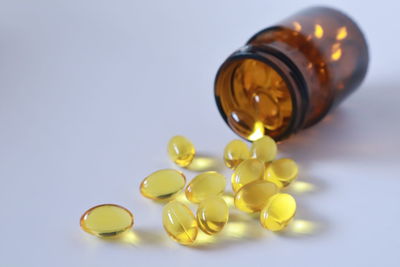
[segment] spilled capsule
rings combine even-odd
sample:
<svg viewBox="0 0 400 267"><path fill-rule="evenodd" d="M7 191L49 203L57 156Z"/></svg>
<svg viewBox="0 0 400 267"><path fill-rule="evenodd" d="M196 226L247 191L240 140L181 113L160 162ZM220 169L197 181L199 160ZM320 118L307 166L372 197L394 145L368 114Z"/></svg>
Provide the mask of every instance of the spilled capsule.
<svg viewBox="0 0 400 267"><path fill-rule="evenodd" d="M253 142L253 143L250 150L251 156L252 158L256 158L264 162L265 163L272 161L276 156L277 152L277 146L276 142L270 137L268 136L264 136L259 139Z"/></svg>
<svg viewBox="0 0 400 267"><path fill-rule="evenodd" d="M295 161L289 158L282 158L277 160L272 161L267 167L264 175L264 179L271 182L275 183L280 189L287 186L294 180L295 180L298 174L298 166Z"/></svg>
<svg viewBox="0 0 400 267"><path fill-rule="evenodd" d="M285 193L278 193L270 198L267 204L263 209L260 214L260 222L263 227L272 231L279 231L284 229L288 225L295 215L296 211L296 202L294 198L290 195Z"/></svg>
<svg viewBox="0 0 400 267"><path fill-rule="evenodd" d="M240 210L250 213L257 212L261 211L265 206L271 196L275 195L279 191L275 184L264 180L257 180L243 186L236 194L234 200L235 207Z"/></svg>
<svg viewBox="0 0 400 267"><path fill-rule="evenodd" d="M191 245L196 239L198 232L198 227L197 222L193 213L187 206L180 202L175 200L166 204L163 209L162 219L164 228L167 233L172 239L181 244L186 245Z"/></svg>
<svg viewBox="0 0 400 267"><path fill-rule="evenodd" d="M232 141L227 144L224 150L224 159L225 165L229 168L234 168L240 164L243 161L249 158L250 156L250 152L248 147L246 143L240 140L237 139Z"/></svg>
<svg viewBox="0 0 400 267"><path fill-rule="evenodd" d="M169 199L174 196L184 188L186 181L184 174L176 170L170 169L164 169L155 172L146 177L142 182L140 186L140 191L143 196L155 200L162 200Z"/></svg>
<svg viewBox="0 0 400 267"><path fill-rule="evenodd" d="M228 221L229 217L229 209L225 201L220 197L216 196L212 196L202 201L199 206L197 212L197 220L199 228L205 233L211 235L215 234L221 231L224 227Z"/></svg>
<svg viewBox="0 0 400 267"><path fill-rule="evenodd" d="M81 216L80 223L81 228L88 233L94 235L101 237L114 237L119 235L130 229L133 225L134 220L131 212L125 208L121 206L114 204L103 204L93 207L88 210Z"/></svg>
<svg viewBox="0 0 400 267"><path fill-rule="evenodd" d="M167 151L168 149L168 154L170 158L173 162L179 166L184 167L188 166L192 161L195 155L195 148L191 141L185 137L183 136L179 136L179 135L171 138L168 144Z"/></svg>
<svg viewBox="0 0 400 267"><path fill-rule="evenodd" d="M231 177L231 182L233 191L236 192L244 185L256 180L260 180L263 179L264 174L265 170L265 167L263 162L257 159L247 159L239 164L233 173Z"/></svg>
<svg viewBox="0 0 400 267"><path fill-rule="evenodd" d="M199 203L205 199L211 196L216 196L220 195L224 192L226 184L226 180L223 174L213 171L208 171L210 172L205 172L198 175L189 183L185 190L185 194L188 200L193 203Z"/></svg>

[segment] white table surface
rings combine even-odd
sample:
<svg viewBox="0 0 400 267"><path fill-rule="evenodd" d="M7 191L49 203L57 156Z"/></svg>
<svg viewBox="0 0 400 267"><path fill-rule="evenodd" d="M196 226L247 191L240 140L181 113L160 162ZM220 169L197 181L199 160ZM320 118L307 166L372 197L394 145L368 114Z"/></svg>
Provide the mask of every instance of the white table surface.
<svg viewBox="0 0 400 267"><path fill-rule="evenodd" d="M1 209L0 266L250 266L399 266L400 238L400 151L400 40L399 5L394 1L321 1L348 12L361 25L369 40L371 60L368 76L361 88L325 121L280 145L281 155L293 157L301 166L300 182L291 191L298 201L298 214L295 222L285 234L273 234L261 228L257 221L233 211L233 220L221 235L212 240L201 237L201 245L192 248L181 246L171 241L162 229L161 218L162 206L141 197L138 190L140 181L149 173L161 168L173 167L166 157L166 142L174 134L183 134L193 141L201 155L214 158L215 168L228 176L230 171L222 166L221 156L225 143L236 137L223 122L214 103L213 82L217 68L228 55L243 44L254 32L316 2L312 1L175 1L39 0L35 1L1 0L0 5L0 195ZM79 228L79 218L86 209L101 203L117 203L130 209L135 215L134 232L121 242L108 242L86 234ZM185 171L190 180L196 172Z"/></svg>

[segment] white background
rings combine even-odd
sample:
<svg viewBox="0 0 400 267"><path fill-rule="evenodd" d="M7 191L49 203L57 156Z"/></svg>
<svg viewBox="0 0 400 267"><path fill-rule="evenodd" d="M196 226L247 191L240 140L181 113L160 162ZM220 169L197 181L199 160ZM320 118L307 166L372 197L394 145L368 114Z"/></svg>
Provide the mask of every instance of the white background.
<svg viewBox="0 0 400 267"><path fill-rule="evenodd" d="M361 88L325 121L293 137L280 146L281 154L292 157L301 165L300 185L309 185L307 190L291 190L298 202L299 210L294 228L278 236L260 228L256 220L236 213L233 224L214 240L204 239L202 244L192 248L181 246L171 241L163 231L161 221L162 206L141 197L138 190L140 182L146 175L160 168L174 167L166 157L166 144L171 135L182 134L191 138L201 155L215 158L215 167L229 176L230 172L221 165L221 154L226 143L236 137L221 119L214 102L213 81L217 68L229 54L246 42L254 33L305 7L313 5L315 1L184 1L28 0L0 0L0 195L1 207L0 266L205 266L340 266L399 266L400 230L399 120L400 110L400 6L394 1L324 1L319 3L337 7L352 15L366 33L370 45L371 63L367 78ZM109 242L86 234L79 228L79 218L86 209L101 203L118 203L130 209L135 215L134 231L128 240ZM185 171L189 179L196 173Z"/></svg>

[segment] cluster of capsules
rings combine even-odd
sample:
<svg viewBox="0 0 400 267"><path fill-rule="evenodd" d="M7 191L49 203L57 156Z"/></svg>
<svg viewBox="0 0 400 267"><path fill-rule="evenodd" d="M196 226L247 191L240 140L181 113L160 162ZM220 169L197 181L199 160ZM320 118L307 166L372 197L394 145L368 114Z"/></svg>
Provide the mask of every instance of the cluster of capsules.
<svg viewBox="0 0 400 267"><path fill-rule="evenodd" d="M272 138L265 136L253 142L250 149L245 142L238 140L232 140L224 149L224 161L227 167L233 169L231 180L232 189L234 194L234 204L237 209L249 213L260 213L260 222L263 227L272 231L279 231L284 229L294 217L296 210L296 201L292 196L286 193L281 193L280 189L287 187L298 175L298 166L294 161L288 158L275 159L277 152L277 145ZM181 172L174 169L163 169L155 172L146 177L140 184L140 192L144 197L154 200L167 202L163 209L162 220L165 231L174 240L183 245L190 245L194 243L200 230L209 235L213 235L222 231L229 219L229 208L223 197L226 185L226 180L225 176L215 171L209 171L198 174L186 186L186 176ZM126 208L113 204L105 204L90 209L81 216L81 226L86 232L103 237L116 236L131 228L133 224L133 216ZM194 146L191 141L182 136L175 136L168 143L168 153L171 160L179 166L184 168L190 165L196 154ZM196 214L183 202L175 197L184 189L186 200L198 205Z"/></svg>

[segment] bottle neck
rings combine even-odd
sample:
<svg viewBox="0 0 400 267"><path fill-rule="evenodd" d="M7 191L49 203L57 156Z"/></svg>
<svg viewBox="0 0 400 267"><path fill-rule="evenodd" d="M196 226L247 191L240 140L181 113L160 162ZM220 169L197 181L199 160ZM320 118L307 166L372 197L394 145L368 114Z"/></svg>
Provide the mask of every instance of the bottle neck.
<svg viewBox="0 0 400 267"><path fill-rule="evenodd" d="M254 135L254 131L258 131L258 134L269 135L276 140L281 140L286 138L295 133L304 127L305 116L308 109L308 98L306 84L303 76L296 65L284 54L273 47L268 45L246 45L232 54L222 65L217 74L215 82L215 95L218 108L222 116L232 130L244 138L249 140L260 137ZM271 78L264 80L265 86L260 94L252 92L250 98L253 96L258 106L247 105L248 101L241 100L249 96L246 94L251 85L246 85L246 71L250 73L256 74L260 77L264 77L262 73L257 69L252 68L243 70L243 67L249 59L257 62L256 66L265 65L260 68L269 68L276 75L267 74L283 84L280 88L283 93L287 92L288 99L281 102L271 83ZM268 116L271 112L271 106L278 105L279 110L276 116L283 116L283 124L278 127L274 128L267 124L271 122ZM237 75L242 75L244 82L246 88L242 89L244 93L241 92L240 84L236 80ZM267 101L264 93L268 93L272 90L273 97L277 96L276 102ZM258 126L252 126L251 124L257 125L261 120L264 129L260 130ZM239 68L243 72L237 74ZM240 113L235 113L238 108Z"/></svg>

